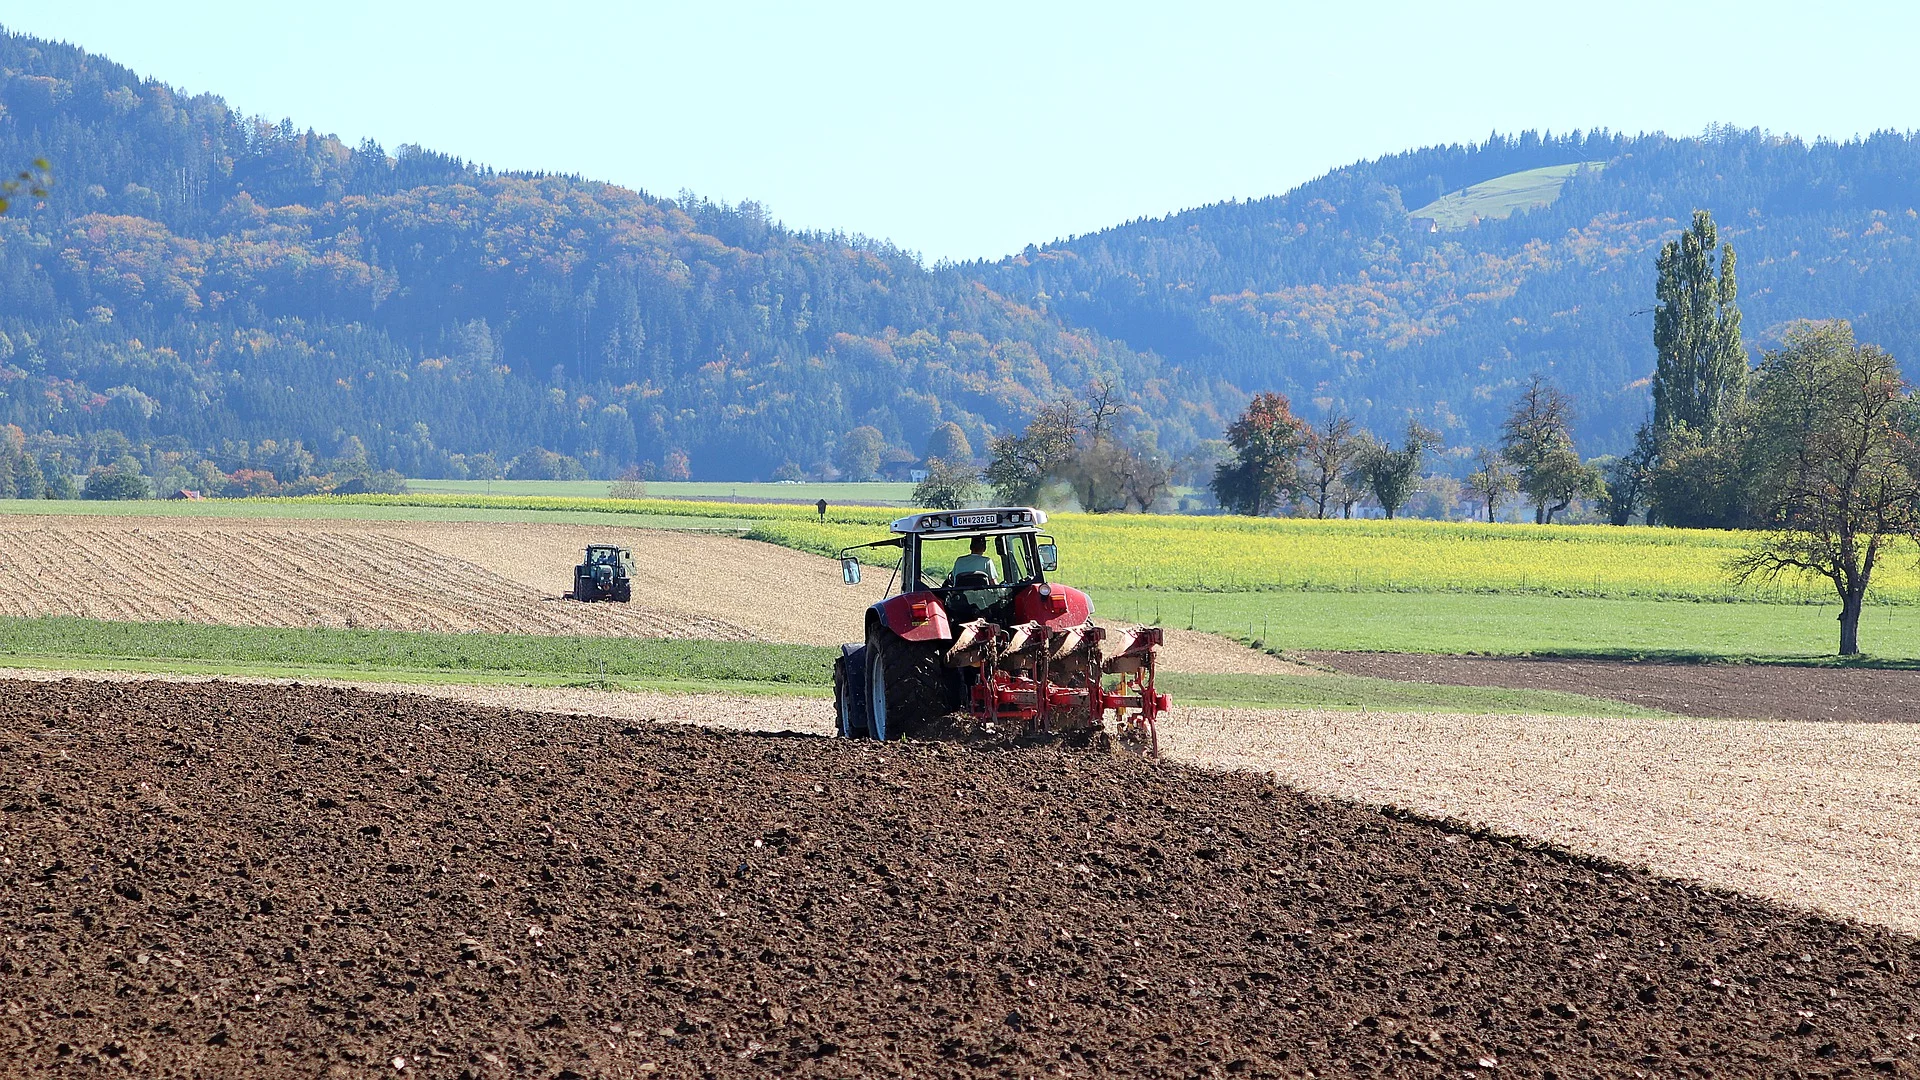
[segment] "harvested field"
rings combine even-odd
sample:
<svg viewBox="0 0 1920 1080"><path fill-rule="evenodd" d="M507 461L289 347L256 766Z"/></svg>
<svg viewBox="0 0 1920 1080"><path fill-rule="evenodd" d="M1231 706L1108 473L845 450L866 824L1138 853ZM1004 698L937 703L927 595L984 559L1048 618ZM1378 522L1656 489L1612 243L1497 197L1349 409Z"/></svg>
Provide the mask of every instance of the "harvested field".
<svg viewBox="0 0 1920 1080"><path fill-rule="evenodd" d="M958 1075L1059 1073L1148 1075L1599 1074L1821 1074L1912 1069L1920 992L1905 975L1920 958L1914 940L1297 794L1258 778L1064 752L898 748L565 718L323 688L8 683L0 700L0 814L6 847L0 877L0 1039L21 1072L85 1075Z"/></svg>
<svg viewBox="0 0 1920 1080"><path fill-rule="evenodd" d="M511 523L333 522L292 525L255 521L173 521L142 518L19 517L0 519L0 615L68 615L132 621L180 620L224 624L744 639L831 645L859 636L864 610L884 592L882 574L850 589L841 583L837 562L817 556L734 537L629 528ZM637 556L633 603L583 605L557 600L571 585L571 570L590 541L630 546ZM1173 630L1164 656L1168 671L1269 673L1306 670L1213 635Z"/></svg>
<svg viewBox="0 0 1920 1080"><path fill-rule="evenodd" d="M1913 722L1920 719L1920 671L1854 668L1829 668L1768 664L1698 664L1376 653L1317 652L1301 654L1304 660L1348 674L1432 683L1568 691L1694 716L1796 720Z"/></svg>
<svg viewBox="0 0 1920 1080"><path fill-rule="evenodd" d="M66 615L126 621L182 621L239 625L352 627L411 630L586 634L745 639L749 632L709 615L657 608L642 600L633 604L580 604L558 599L571 586L569 569L545 592L449 553L444 546L420 541L436 532L432 525L331 524L321 527L196 522L189 525L137 521L10 518L0 522L0 615Z"/></svg>

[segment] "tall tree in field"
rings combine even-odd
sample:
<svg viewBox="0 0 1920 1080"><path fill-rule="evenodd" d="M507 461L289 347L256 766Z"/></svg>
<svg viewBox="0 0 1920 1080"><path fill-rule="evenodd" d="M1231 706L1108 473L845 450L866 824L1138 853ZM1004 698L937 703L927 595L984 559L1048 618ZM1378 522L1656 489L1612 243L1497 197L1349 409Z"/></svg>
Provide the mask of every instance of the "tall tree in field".
<svg viewBox="0 0 1920 1080"><path fill-rule="evenodd" d="M1486 519L1489 523L1495 522L1498 507L1518 492L1517 482L1513 469L1503 454L1489 448L1481 448L1476 453L1477 468L1466 477L1465 486L1485 505Z"/></svg>
<svg viewBox="0 0 1920 1080"><path fill-rule="evenodd" d="M1920 542L1920 446L1915 446L1920 411L1892 356L1875 347L1856 344L1849 324L1837 322L1791 331L1784 348L1768 354L1760 367L1755 429L1766 461L1768 531L1731 565L1738 581L1776 580L1785 575L1809 574L1828 579L1841 601L1839 653L1844 656L1859 655L1859 619L1873 573L1893 540Z"/></svg>
<svg viewBox="0 0 1920 1080"><path fill-rule="evenodd" d="M1350 468L1356 455L1362 446L1354 418L1336 409L1330 409L1322 422L1309 429L1302 453L1302 485L1307 498L1314 504L1316 518L1325 518L1329 502L1336 502L1342 477Z"/></svg>
<svg viewBox="0 0 1920 1080"><path fill-rule="evenodd" d="M1695 210L1691 228L1664 246L1656 261L1657 278L1654 329L1657 364L1653 382L1655 436L1660 443L1683 424L1710 443L1744 391L1749 367L1741 339L1734 252L1731 244L1719 244L1715 225L1709 211Z"/></svg>
<svg viewBox="0 0 1920 1080"><path fill-rule="evenodd" d="M1392 519L1419 486L1426 453L1439 445L1438 434L1410 420L1401 448L1396 449L1384 443L1373 442L1356 463L1356 470L1388 519Z"/></svg>
<svg viewBox="0 0 1920 1080"><path fill-rule="evenodd" d="M1278 511L1300 493L1299 457L1310 439L1307 425L1292 413L1289 400L1282 394L1264 392L1256 394L1241 416L1228 428L1227 440L1234 450L1235 458L1217 467L1212 485L1221 505L1234 513L1260 517Z"/></svg>
<svg viewBox="0 0 1920 1080"><path fill-rule="evenodd" d="M968 462L935 457L930 460L928 474L915 488L911 497L914 505L934 509L960 509L975 504L980 492L981 484L978 471Z"/></svg>
<svg viewBox="0 0 1920 1080"><path fill-rule="evenodd" d="M1536 373L1519 396L1502 428L1502 454L1516 468L1518 486L1536 506L1536 524L1550 524L1554 515L1568 508L1576 497L1598 494L1603 485L1597 469L1583 464L1574 446L1570 430L1574 412L1571 398Z"/></svg>

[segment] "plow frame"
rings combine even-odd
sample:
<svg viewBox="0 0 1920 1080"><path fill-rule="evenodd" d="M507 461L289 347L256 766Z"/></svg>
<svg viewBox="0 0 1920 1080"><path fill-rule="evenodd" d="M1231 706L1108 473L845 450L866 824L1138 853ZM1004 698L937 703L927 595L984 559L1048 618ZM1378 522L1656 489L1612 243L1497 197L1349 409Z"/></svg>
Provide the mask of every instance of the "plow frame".
<svg viewBox="0 0 1920 1080"><path fill-rule="evenodd" d="M1030 624L1010 630L975 623L967 628L988 636L992 644L970 656L954 655L966 637L959 637L949 662L967 682L966 710L971 722L1021 736L1105 732L1117 745L1150 756L1158 756L1157 719L1170 706L1167 697L1155 688L1155 661L1162 634L1158 627L1133 627L1114 632L1092 625L1061 631ZM1045 634L1045 644L1037 648L1008 649L1024 632L1031 636ZM1121 647L1115 656L1103 660L1101 646L1111 639Z"/></svg>

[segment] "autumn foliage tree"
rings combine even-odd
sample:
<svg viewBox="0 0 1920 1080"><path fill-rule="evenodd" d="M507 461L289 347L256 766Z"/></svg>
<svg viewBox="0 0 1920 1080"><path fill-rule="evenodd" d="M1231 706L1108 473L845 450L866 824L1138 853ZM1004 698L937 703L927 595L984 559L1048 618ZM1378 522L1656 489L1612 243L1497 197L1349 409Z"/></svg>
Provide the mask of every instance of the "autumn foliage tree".
<svg viewBox="0 0 1920 1080"><path fill-rule="evenodd" d="M1217 466L1212 486L1221 505L1234 513L1257 517L1273 513L1288 505L1301 491L1299 457L1311 438L1308 426L1293 413L1288 399L1282 394L1263 392L1255 395L1239 418L1228 429L1227 440L1234 452L1234 458Z"/></svg>

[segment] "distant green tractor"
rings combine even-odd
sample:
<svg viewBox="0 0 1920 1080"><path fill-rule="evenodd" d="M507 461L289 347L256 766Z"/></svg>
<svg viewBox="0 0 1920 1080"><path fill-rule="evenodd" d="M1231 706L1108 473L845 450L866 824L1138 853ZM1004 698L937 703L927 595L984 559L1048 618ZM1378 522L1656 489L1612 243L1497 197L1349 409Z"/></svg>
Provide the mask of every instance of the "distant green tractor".
<svg viewBox="0 0 1920 1080"><path fill-rule="evenodd" d="M609 600L624 603L631 601L631 582L633 567L633 557L630 550L613 545L591 545L586 548L584 561L575 567L572 599L585 602Z"/></svg>

